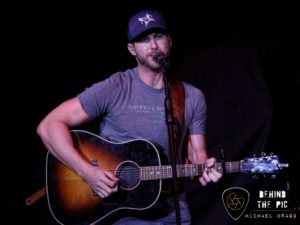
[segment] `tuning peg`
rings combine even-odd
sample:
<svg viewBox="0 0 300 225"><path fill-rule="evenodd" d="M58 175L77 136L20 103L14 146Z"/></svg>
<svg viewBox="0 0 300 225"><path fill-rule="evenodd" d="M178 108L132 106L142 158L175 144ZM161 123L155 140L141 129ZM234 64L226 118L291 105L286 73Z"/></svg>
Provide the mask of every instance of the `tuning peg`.
<svg viewBox="0 0 300 225"><path fill-rule="evenodd" d="M271 176L271 179L275 179L276 177L275 173L274 175L273 173Z"/></svg>
<svg viewBox="0 0 300 225"><path fill-rule="evenodd" d="M272 152L270 152L270 156L273 156L275 154Z"/></svg>
<svg viewBox="0 0 300 225"><path fill-rule="evenodd" d="M261 152L261 156L266 156L266 153L265 152Z"/></svg>
<svg viewBox="0 0 300 225"><path fill-rule="evenodd" d="M277 166L281 169L282 168L288 168L289 166L289 164L287 163L281 163Z"/></svg>
<svg viewBox="0 0 300 225"><path fill-rule="evenodd" d="M254 179L256 180L260 177L256 174L251 177Z"/></svg>

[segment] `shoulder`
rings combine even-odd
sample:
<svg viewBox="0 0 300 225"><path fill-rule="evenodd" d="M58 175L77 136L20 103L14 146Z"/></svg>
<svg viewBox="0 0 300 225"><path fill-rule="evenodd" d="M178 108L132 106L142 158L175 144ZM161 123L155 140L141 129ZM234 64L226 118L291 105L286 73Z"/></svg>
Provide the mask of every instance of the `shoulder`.
<svg viewBox="0 0 300 225"><path fill-rule="evenodd" d="M119 71L115 73L113 73L109 78L108 76L107 81L116 82L121 82L121 83L129 81L133 79L134 79L136 72L136 68L131 68L129 69L128 69L124 71Z"/></svg>
<svg viewBox="0 0 300 225"><path fill-rule="evenodd" d="M106 88L113 89L117 90L125 85L125 86L133 80L135 76L135 70L133 67L132 69L128 69L124 71L119 71L112 74L108 76L104 79L94 83L89 87L85 89L88 90L90 89L100 91Z"/></svg>
<svg viewBox="0 0 300 225"><path fill-rule="evenodd" d="M185 91L185 94L189 96L192 96L204 98L204 93L202 92L203 91L193 85L187 82L182 81Z"/></svg>
<svg viewBox="0 0 300 225"><path fill-rule="evenodd" d="M129 82L130 84L131 77L134 77L134 69L129 69L125 71L119 71L112 74L105 79L95 83L90 86L86 88L81 92L84 94L89 94L93 95L98 94L103 95L104 93L107 94L112 94L111 90L115 90L114 91L113 93L117 93L119 91L124 87L128 86Z"/></svg>

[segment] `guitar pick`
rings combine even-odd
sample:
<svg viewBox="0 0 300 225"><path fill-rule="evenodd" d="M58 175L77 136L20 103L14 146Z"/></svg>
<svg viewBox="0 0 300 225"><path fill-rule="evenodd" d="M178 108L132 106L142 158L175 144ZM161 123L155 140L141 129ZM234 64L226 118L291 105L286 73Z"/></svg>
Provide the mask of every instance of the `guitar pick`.
<svg viewBox="0 0 300 225"><path fill-rule="evenodd" d="M246 209L250 198L250 195L248 191L242 188L238 187L232 187L227 189L223 192L222 197L223 203L229 215L235 220L239 219L242 215Z"/></svg>

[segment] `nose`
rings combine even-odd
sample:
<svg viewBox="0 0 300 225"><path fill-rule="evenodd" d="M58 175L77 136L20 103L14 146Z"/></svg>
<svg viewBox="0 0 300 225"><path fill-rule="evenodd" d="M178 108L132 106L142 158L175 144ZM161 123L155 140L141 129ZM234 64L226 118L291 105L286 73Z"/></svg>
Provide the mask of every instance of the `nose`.
<svg viewBox="0 0 300 225"><path fill-rule="evenodd" d="M155 38L152 37L150 40L150 47L154 49L157 49L158 45L157 44L157 40L156 42Z"/></svg>

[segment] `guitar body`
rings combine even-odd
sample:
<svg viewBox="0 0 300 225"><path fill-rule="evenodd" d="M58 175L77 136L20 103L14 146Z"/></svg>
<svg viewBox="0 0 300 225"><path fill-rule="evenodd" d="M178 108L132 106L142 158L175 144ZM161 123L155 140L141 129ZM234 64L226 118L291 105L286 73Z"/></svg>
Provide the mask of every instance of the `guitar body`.
<svg viewBox="0 0 300 225"><path fill-rule="evenodd" d="M108 197L103 199L99 196L95 194L85 181L75 173L55 158L49 153L47 154L46 167L46 182L48 203L51 212L55 219L61 224L93 224L104 221L117 211L124 210L143 210L148 209L158 201L163 193L168 192L168 185L163 185L162 180L153 180L141 181L140 176L139 167L155 166L159 166L167 163L167 158L151 143L145 140L139 139L121 143L114 143L106 140L86 131L74 130L71 133L76 148L80 155L88 162L95 166L99 166L113 172L119 178L120 182L119 191Z"/></svg>

